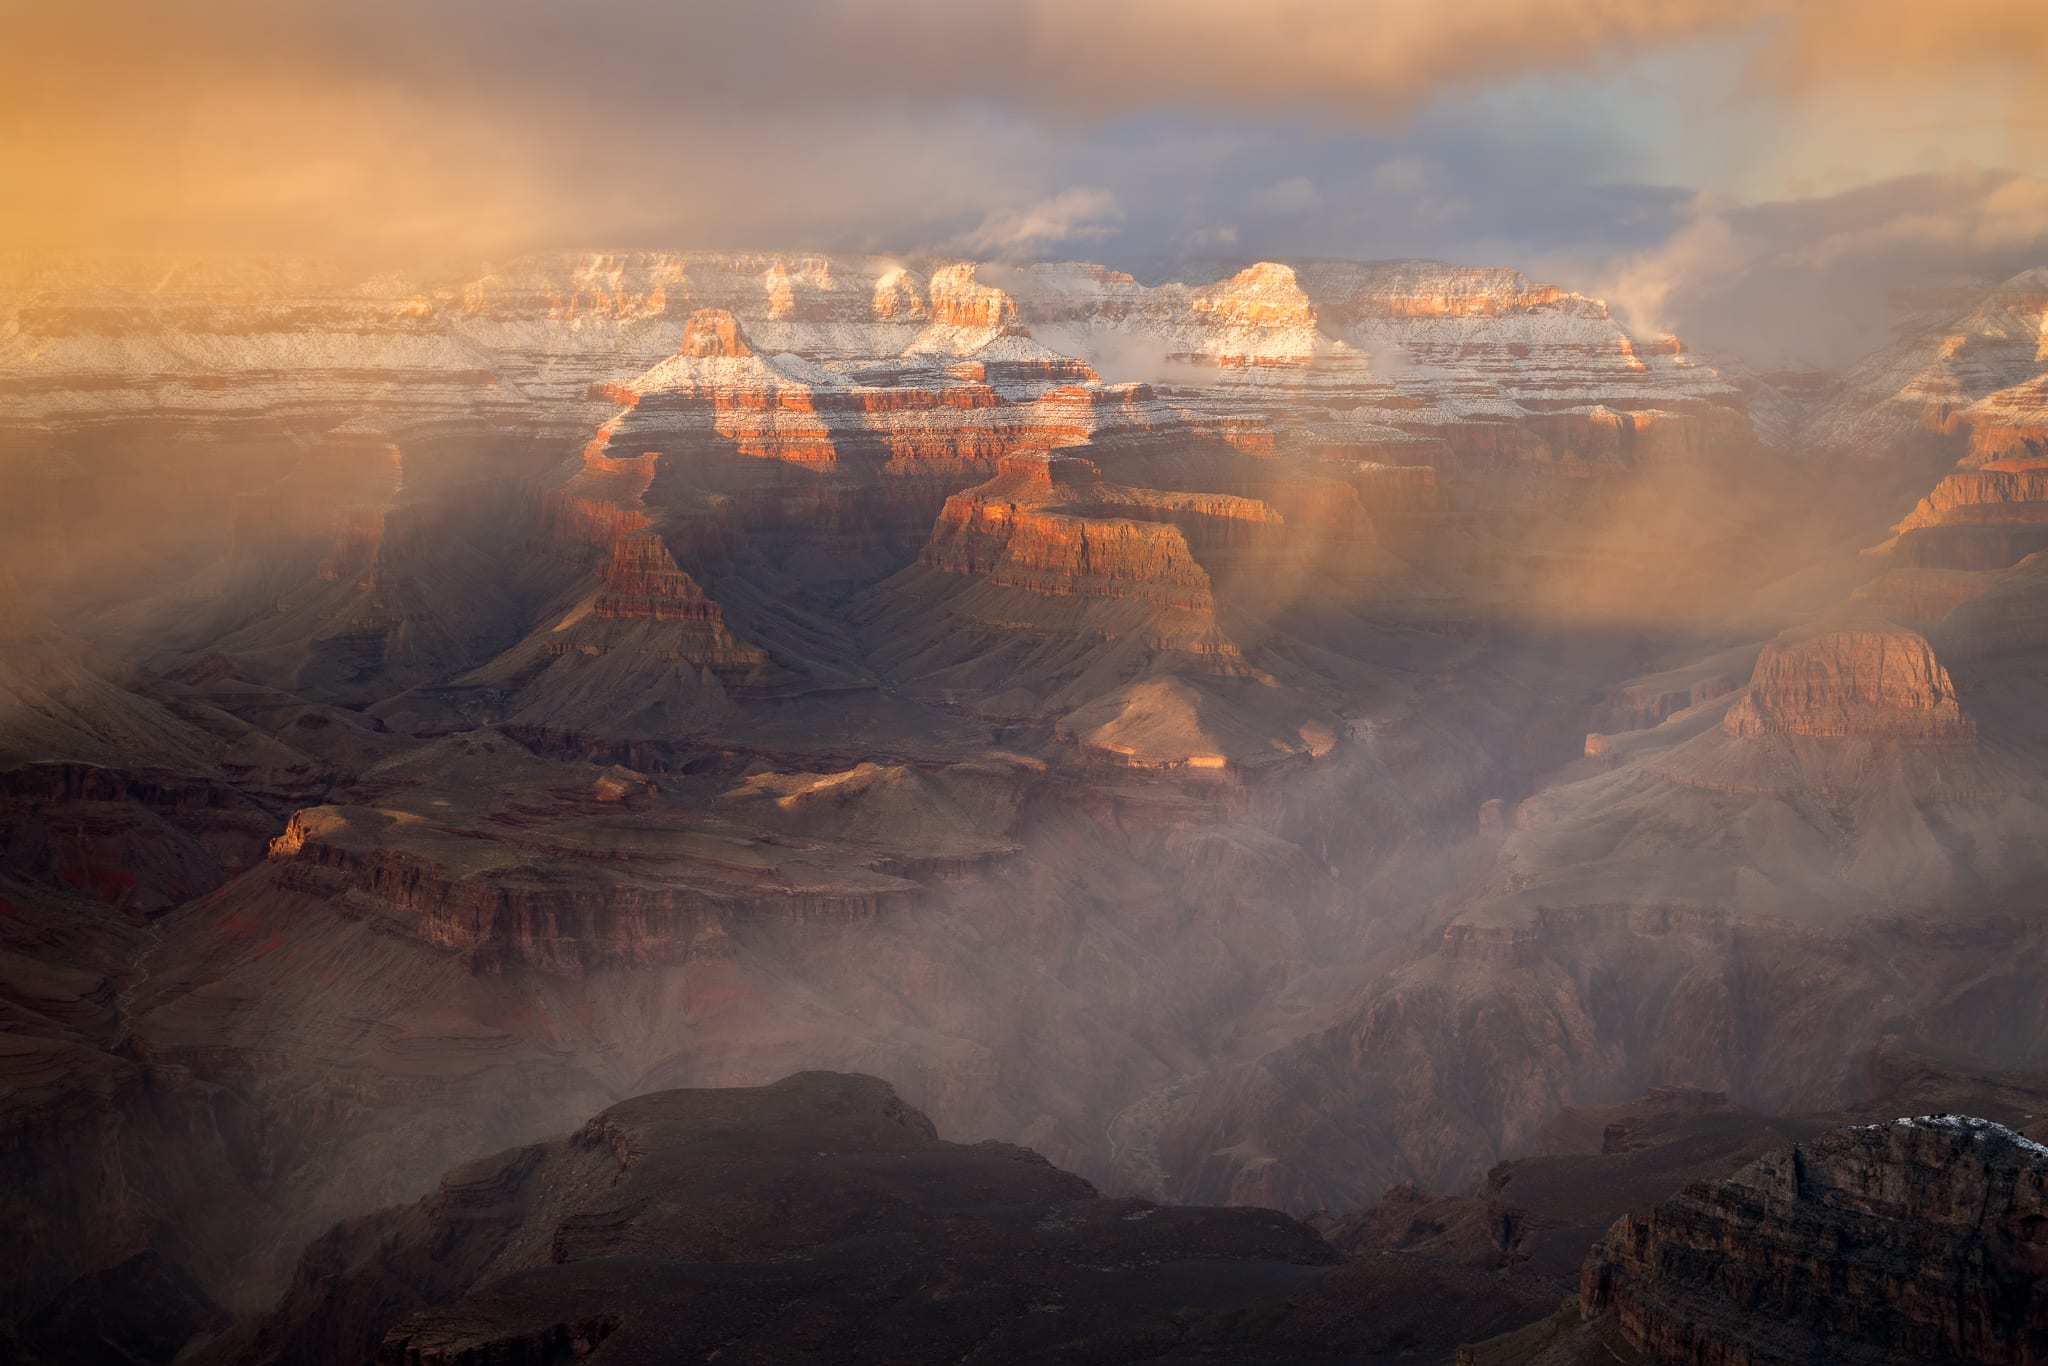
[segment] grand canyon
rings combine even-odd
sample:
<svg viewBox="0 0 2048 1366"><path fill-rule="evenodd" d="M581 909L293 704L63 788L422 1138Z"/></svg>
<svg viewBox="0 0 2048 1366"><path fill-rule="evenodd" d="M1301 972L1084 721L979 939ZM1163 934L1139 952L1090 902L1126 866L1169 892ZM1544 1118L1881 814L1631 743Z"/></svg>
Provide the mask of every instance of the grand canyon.
<svg viewBox="0 0 2048 1366"><path fill-rule="evenodd" d="M2048 227L2019 179L1988 182L2022 255L1860 281L1833 319L1804 319L1759 257L1743 278L1777 330L1732 337L1715 271L1795 214L1691 206L1717 233L1696 295L1571 262L1258 248L1250 230L1149 243L1124 200L1076 191L913 249L595 249L549 242L363 264L360 251L97 238L50 209L51 241L0 244L0 1355L28 1366L724 1361L1702 1363L2048 1362L2048 328ZM1767 268L1817 280L1863 249L1844 208ZM989 109L1107 77L1032 48ZM740 126L770 125L711 69L690 65ZM490 216L456 193L432 233ZM1827 356L1770 343L1829 326Z"/></svg>

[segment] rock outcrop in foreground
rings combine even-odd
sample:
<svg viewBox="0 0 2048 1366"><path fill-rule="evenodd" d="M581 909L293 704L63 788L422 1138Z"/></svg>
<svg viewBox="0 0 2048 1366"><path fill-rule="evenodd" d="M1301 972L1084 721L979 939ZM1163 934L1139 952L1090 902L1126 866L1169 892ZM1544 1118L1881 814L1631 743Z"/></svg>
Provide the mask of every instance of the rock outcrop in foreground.
<svg viewBox="0 0 2048 1366"><path fill-rule="evenodd" d="M1646 1218L1623 1217L1588 1259L1582 1277L1582 1305L1588 1313L1612 1309L1628 1342L1659 1361L1724 1363L1728 1366L1815 1362L1969 1362L2016 1366L2048 1360L2048 1149L1987 1120L1941 1115L1842 1130L1766 1155L1726 1180L1695 1184Z"/></svg>
<svg viewBox="0 0 2048 1366"><path fill-rule="evenodd" d="M1309 1227L1271 1210L1166 1207L1105 1197L1028 1149L992 1142L961 1146L938 1139L930 1122L873 1077L808 1072L765 1087L657 1092L611 1107L573 1134L461 1166L420 1203L341 1224L307 1250L292 1288L258 1330L196 1346L186 1360L427 1366L592 1359L609 1363L837 1361L1353 1361L1414 1352L1444 1361L1458 1337L1508 1327L1541 1311L1542 1297L1501 1293L1454 1269L1348 1264Z"/></svg>

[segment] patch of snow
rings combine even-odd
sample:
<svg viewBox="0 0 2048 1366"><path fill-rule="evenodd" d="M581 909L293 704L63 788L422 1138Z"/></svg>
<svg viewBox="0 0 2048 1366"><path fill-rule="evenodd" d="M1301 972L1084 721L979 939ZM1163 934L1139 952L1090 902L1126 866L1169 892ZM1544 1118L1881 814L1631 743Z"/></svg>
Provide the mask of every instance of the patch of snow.
<svg viewBox="0 0 2048 1366"><path fill-rule="evenodd" d="M1979 1117L1954 1114L1932 1114L1919 1116L1905 1116L1890 1121L1889 1127L1928 1130L1970 1135L1976 1141L1997 1140L2016 1148L2035 1158L2048 1160L2048 1147L2032 1140L2001 1124ZM1888 1127L1882 1123L1856 1127L1863 1132L1876 1132Z"/></svg>

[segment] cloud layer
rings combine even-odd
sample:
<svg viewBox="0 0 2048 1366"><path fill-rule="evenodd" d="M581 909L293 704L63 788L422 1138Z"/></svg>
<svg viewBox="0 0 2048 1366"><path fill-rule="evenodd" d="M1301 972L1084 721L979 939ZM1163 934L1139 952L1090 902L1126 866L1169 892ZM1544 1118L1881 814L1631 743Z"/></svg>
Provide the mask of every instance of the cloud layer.
<svg viewBox="0 0 2048 1366"><path fill-rule="evenodd" d="M1824 198L1755 205L1735 204L1704 194L1689 204L1671 234L1651 250L1619 257L1594 286L1615 300L1625 322L1646 332L1675 331L1695 345L1737 354L1762 367L1837 368L1886 341L1901 313L1950 303L1978 285L2048 261L2048 180L2005 174L1963 172L1904 178Z"/></svg>
<svg viewBox="0 0 2048 1366"><path fill-rule="evenodd" d="M1762 0L1261 0L769 0L749 5L612 0L570 6L551 0L160 0L0 6L0 247L283 248L401 265L436 264L553 245L741 245L1087 255L1134 263L1183 254L1432 255L1547 268L1612 291L1645 321L1752 335L1769 330L1700 281L1819 279L1912 283L1914 271L1988 272L2028 247L2041 205L2029 195L2048 170L2048 126L2034 93L2048 77L2048 7L2028 0L1809 0L1794 7ZM1781 349L1831 354L1839 343L1816 334Z"/></svg>
<svg viewBox="0 0 2048 1366"><path fill-rule="evenodd" d="M1058 244L1096 241L1110 236L1125 217L1116 196L1105 189L1077 188L1019 207L1006 207L991 211L979 226L955 239L959 250L975 255L1000 256L1032 253Z"/></svg>

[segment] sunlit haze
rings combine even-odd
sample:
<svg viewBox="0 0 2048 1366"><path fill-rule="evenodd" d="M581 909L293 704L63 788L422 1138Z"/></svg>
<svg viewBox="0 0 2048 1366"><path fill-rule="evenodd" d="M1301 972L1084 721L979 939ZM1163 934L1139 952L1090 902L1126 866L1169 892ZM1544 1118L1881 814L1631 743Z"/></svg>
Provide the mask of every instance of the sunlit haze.
<svg viewBox="0 0 2048 1366"><path fill-rule="evenodd" d="M2035 1366L2048 1360L2048 71L2044 0L214 0L0 0L0 1363L40 1366L921 1363L1198 1366Z"/></svg>
<svg viewBox="0 0 2048 1366"><path fill-rule="evenodd" d="M10 186L0 240L20 247L286 251L410 269L546 248L773 246L782 249L946 249L1140 262L1185 255L1435 256L1534 264L1663 328L1708 330L1707 342L1784 347L1783 361L1840 361L1879 325L1855 299L1897 283L2006 274L2040 244L2048 129L2037 94L2048 69L2048 16L2025 2L1640 5L1580 0L1491 0L1476 4L1026 2L1006 5L800 0L732 7L658 3L99 4L10 6L0 58L0 170ZM1819 274L1796 303L1858 315L1775 337L1788 257Z"/></svg>

